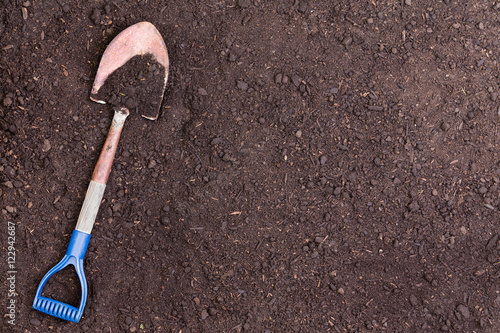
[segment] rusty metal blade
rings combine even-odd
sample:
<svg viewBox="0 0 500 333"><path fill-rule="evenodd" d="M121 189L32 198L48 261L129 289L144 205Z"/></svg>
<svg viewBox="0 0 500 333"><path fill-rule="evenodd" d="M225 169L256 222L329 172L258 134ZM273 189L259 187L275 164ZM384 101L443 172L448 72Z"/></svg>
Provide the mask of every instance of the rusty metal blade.
<svg viewBox="0 0 500 333"><path fill-rule="evenodd" d="M165 76L161 96L159 96L160 103L157 104L160 106L161 102L168 78L169 60L166 45L161 35L154 25L148 22L140 22L129 27L118 34L107 47L101 59L91 91L90 99L99 103L105 104L107 102L100 99L96 96L110 74L123 65L134 56L139 55L151 54L157 62L165 67ZM159 110L154 117L148 116L147 119L153 120L157 119Z"/></svg>

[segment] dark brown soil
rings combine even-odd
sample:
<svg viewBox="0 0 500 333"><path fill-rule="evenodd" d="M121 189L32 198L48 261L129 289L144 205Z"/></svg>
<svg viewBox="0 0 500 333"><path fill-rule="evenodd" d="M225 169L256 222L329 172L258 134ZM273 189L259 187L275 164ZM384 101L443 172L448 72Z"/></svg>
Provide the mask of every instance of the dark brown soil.
<svg viewBox="0 0 500 333"><path fill-rule="evenodd" d="M109 76L94 98L104 101L112 105L119 107L125 106L133 113L139 114L146 117L157 118L162 100L165 77L165 68L155 60L151 54L141 55L135 56L122 66L109 75Z"/></svg>
<svg viewBox="0 0 500 333"><path fill-rule="evenodd" d="M16 223L16 327L7 324L8 316L0 325L1 332L368 332L500 332L500 253L499 68L500 3L493 1L416 0L348 1L305 0L139 1L3 1L0 11L0 181L3 271L7 272L7 220ZM153 122L135 116L127 120L85 260L90 295L80 324L61 321L30 308L39 280L64 254L112 116L111 107L89 101L90 89L101 55L112 38L129 25L145 20L152 22L164 36L171 62L169 81L158 120ZM6 315L8 284L5 273L0 288Z"/></svg>

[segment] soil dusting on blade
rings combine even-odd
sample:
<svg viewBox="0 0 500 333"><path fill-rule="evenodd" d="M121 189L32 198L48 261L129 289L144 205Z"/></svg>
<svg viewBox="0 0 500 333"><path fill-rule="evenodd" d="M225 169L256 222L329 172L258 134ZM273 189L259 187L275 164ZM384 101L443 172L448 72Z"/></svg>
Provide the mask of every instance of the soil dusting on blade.
<svg viewBox="0 0 500 333"><path fill-rule="evenodd" d="M164 86L165 71L165 67L156 61L151 54L134 56L126 63L113 72L106 80L95 98L106 102L114 106L126 106L131 112L131 114L139 114L148 118L157 118L162 99Z"/></svg>

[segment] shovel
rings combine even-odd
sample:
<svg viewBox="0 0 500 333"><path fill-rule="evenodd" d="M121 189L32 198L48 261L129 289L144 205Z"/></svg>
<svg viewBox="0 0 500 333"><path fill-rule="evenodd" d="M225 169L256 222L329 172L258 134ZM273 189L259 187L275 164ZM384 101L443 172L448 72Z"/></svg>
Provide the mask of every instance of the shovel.
<svg viewBox="0 0 500 333"><path fill-rule="evenodd" d="M68 321L79 322L83 313L87 298L87 284L83 267L83 260L91 235L91 231L93 227L103 195L110 172L120 136L125 120L129 114L129 110L125 107L114 107L115 112L108 134L93 173L79 216L76 227L72 234L66 253L63 258L58 264L48 271L39 284L33 304L34 309ZM92 89L90 99L103 104L107 101L98 98L97 94L110 74L123 65L134 56L150 54L160 64L165 68L165 76L156 114L148 115L147 119L153 120L157 118L168 76L169 59L164 41L157 29L150 22L140 22L125 29L113 39L106 49L101 59ZM78 308L74 306L49 298L42 296L42 290L51 276L70 264L74 266L80 283L81 291L80 303Z"/></svg>

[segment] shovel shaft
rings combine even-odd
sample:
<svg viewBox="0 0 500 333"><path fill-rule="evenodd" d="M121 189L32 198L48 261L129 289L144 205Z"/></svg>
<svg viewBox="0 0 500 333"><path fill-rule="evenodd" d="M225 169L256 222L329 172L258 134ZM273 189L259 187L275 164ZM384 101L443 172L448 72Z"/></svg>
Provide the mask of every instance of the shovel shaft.
<svg viewBox="0 0 500 333"><path fill-rule="evenodd" d="M115 113L105 142L97 163L94 169L92 177L92 181L103 184L106 184L109 176L119 140L125 120L129 114L129 110L123 106L119 108L115 108Z"/></svg>
<svg viewBox="0 0 500 333"><path fill-rule="evenodd" d="M78 231L90 234L96 219L96 218L106 185L93 181L91 181L87 190L86 194L85 199L82 206L75 229Z"/></svg>
<svg viewBox="0 0 500 333"><path fill-rule="evenodd" d="M116 108L111 127L96 165L78 218L77 224L75 230L90 234L94 224L104 192L111 169L120 136L125 120L129 114L128 108Z"/></svg>

